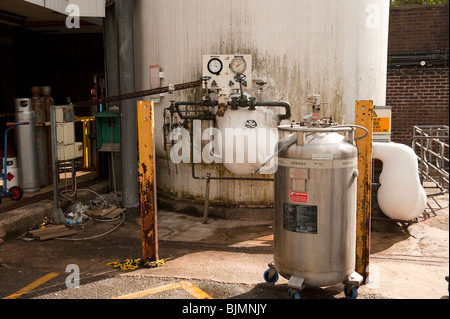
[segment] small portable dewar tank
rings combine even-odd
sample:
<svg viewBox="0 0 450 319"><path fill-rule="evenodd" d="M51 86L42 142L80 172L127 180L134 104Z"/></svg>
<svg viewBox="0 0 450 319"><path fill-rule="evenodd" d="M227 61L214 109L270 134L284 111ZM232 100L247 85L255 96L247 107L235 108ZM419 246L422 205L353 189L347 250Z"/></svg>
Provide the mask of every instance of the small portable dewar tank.
<svg viewBox="0 0 450 319"><path fill-rule="evenodd" d="M345 282L357 277L357 285L361 278L355 272L356 236L357 160L358 152L354 143L354 126L309 127L296 125L278 126L281 142L291 139L291 146L280 147L284 143L279 143L278 166L275 176L274 225L274 259L264 276L268 284L277 272L289 281L289 286L301 290L304 286L319 287ZM353 290L352 285L347 292Z"/></svg>

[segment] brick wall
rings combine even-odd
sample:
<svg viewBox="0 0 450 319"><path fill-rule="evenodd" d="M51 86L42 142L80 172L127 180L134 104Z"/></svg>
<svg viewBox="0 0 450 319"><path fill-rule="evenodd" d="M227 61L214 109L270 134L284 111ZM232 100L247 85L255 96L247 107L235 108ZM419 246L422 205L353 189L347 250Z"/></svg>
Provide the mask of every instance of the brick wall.
<svg viewBox="0 0 450 319"><path fill-rule="evenodd" d="M414 125L448 125L449 117L449 72L448 60L446 66L406 67L388 69L387 80L386 105L392 106L392 141L411 145L411 138ZM438 5L434 6L423 6L391 8L389 28L389 54L425 52L429 53L448 50L449 44L448 5Z"/></svg>
<svg viewBox="0 0 450 319"><path fill-rule="evenodd" d="M412 136L413 125L448 125L449 115L449 67L422 70L414 69L403 69L388 72L387 83L387 93L386 104L392 106L392 141L411 145L411 140L407 139Z"/></svg>
<svg viewBox="0 0 450 319"><path fill-rule="evenodd" d="M449 47L449 5L423 5L419 6L396 7L390 8L389 27L389 38L388 49L389 53L403 53L426 52L432 52L436 50L444 50Z"/></svg>

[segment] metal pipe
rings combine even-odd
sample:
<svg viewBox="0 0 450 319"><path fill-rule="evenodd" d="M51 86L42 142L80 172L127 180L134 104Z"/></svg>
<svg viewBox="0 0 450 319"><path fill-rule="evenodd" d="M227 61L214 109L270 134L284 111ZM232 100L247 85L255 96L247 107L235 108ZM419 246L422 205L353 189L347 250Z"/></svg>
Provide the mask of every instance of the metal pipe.
<svg viewBox="0 0 450 319"><path fill-rule="evenodd" d="M227 105L233 110L237 110L239 106L244 107L248 107L253 111L255 106L268 107L282 107L286 110L285 114L279 114L275 115L277 118L277 123L284 119L287 119L291 117L291 107L288 102L268 101L255 101L255 99L245 100L243 104L239 105L242 100L237 101L236 99L231 100L233 101L228 101ZM175 110L181 119L192 119L211 120L215 120L216 116L214 114L192 115L188 115L182 114L183 110L180 110L180 106L184 105L208 107L213 107L219 104L217 100L202 100L200 101L187 101L175 102L174 105ZM187 112L196 112L194 111L184 111Z"/></svg>
<svg viewBox="0 0 450 319"><path fill-rule="evenodd" d="M120 101L121 119L121 141L122 163L123 189L122 187L123 197L123 204L125 208L130 207L139 207L138 173L137 126L137 114L135 103L133 99L128 99ZM133 21L133 1L125 0L117 0L115 3L116 7L119 47L119 62L120 90L121 94L134 92L135 86L134 76Z"/></svg>
<svg viewBox="0 0 450 319"><path fill-rule="evenodd" d="M278 119L280 120L287 119L291 118L291 107L289 103L288 102L268 101L256 101L255 104L255 106L271 107L281 107L285 108L286 112L285 114L277 115Z"/></svg>
<svg viewBox="0 0 450 319"><path fill-rule="evenodd" d="M195 164L193 160L193 130L191 125L190 134L190 141L191 149L190 154L191 170L192 176L194 179L198 179L229 180L239 180L260 181L274 181L274 179L272 178L261 178L241 177L224 177L204 176L196 176L195 171Z"/></svg>
<svg viewBox="0 0 450 319"><path fill-rule="evenodd" d="M206 180L206 186L205 203L203 219L203 224L207 224L208 218L209 202L210 184L210 173L207 173Z"/></svg>
<svg viewBox="0 0 450 319"><path fill-rule="evenodd" d="M357 128L362 130L366 133L362 136L357 138L354 138L354 140L359 140L366 137L369 133L367 129L365 127L357 125L349 124L345 124L347 125L340 125L324 127L317 127L301 126L291 127L291 125L283 125L278 128L283 130L283 129L291 131L308 132L312 133L325 132L348 132L352 133L356 127Z"/></svg>
<svg viewBox="0 0 450 319"><path fill-rule="evenodd" d="M141 91L117 95L118 96L113 96L101 98L95 100L91 100L80 102L73 104L74 107L80 107L78 108L89 107L98 104L110 103L112 102L121 101L138 98L140 97L158 94L165 93L169 92L170 87L168 86L163 87ZM173 91L183 90L185 89L198 87L202 85L201 79L196 81L188 82L174 85Z"/></svg>
<svg viewBox="0 0 450 319"><path fill-rule="evenodd" d="M105 8L104 32L105 62L105 68L106 88L107 96L116 96L120 94L119 83L119 55L118 46L117 25L115 5L112 5Z"/></svg>
<svg viewBox="0 0 450 319"><path fill-rule="evenodd" d="M290 146L295 143L298 139L298 132L294 132L284 137L278 141L278 151L276 152L271 156L259 167L255 170L253 171L253 175L254 174L260 171L260 169L268 163L276 156Z"/></svg>
<svg viewBox="0 0 450 319"><path fill-rule="evenodd" d="M183 110L180 110L180 105L191 106L213 107L216 105L218 105L218 101L214 100L214 101L209 100L203 101L193 101L175 102L174 105L175 110L180 118L185 120L187 119L194 120L192 119L208 120L212 120L216 119L214 114L192 115L188 115L182 114ZM192 111L184 111L187 112L194 112Z"/></svg>
<svg viewBox="0 0 450 319"><path fill-rule="evenodd" d="M59 206L58 178L59 172L58 173L57 147L57 142L56 135L57 137L56 120L56 114L55 107L53 104L50 108L51 132L51 142L53 174L53 186L54 204L54 208L52 216L53 220L56 224L66 224L66 220L61 208Z"/></svg>

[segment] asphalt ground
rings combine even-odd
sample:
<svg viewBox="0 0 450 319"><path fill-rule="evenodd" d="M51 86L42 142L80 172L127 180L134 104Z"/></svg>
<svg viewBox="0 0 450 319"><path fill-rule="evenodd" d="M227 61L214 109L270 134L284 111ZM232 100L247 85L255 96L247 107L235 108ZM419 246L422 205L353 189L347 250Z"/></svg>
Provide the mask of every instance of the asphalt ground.
<svg viewBox="0 0 450 319"><path fill-rule="evenodd" d="M131 271L124 271L106 265L111 262L140 257L142 253L141 244L140 213L138 209L126 209L122 224L120 219L112 222L99 222L91 220L76 228L78 234L68 238L43 241L29 240L25 234L5 240L0 249L0 297L3 303L9 299L46 302L51 301L100 301L110 305L112 298L140 300L147 300L167 310L167 314L186 316L183 309L194 315L195 308L183 308L190 305L218 305L215 315L236 318L236 305L251 305L267 305L266 314L276 313L280 308L296 310L299 305L288 299L287 279L282 278L274 285L268 285L263 278L263 274L273 257L273 226L270 220L240 220L212 218L205 225L201 217L162 209L158 210L159 248L159 258L164 260L165 264L154 268L141 268ZM448 195L434 198L422 220L414 225L384 221L373 221L371 265L379 271L379 282L365 283L358 289L358 302L369 301L430 300L448 302L448 284L444 278L448 273ZM318 288L305 288L301 293L301 299L309 301L308 305L317 305L313 301L332 302L336 310L349 305L345 298L342 284ZM104 236L87 240L71 240L98 236L116 227L118 228ZM318 307L317 314L328 309Z"/></svg>

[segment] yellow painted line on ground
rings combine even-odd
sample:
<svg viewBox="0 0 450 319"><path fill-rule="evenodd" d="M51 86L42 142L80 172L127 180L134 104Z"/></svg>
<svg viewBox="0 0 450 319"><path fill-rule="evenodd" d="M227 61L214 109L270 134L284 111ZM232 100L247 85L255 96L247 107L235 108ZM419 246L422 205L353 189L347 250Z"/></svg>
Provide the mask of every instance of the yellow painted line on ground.
<svg viewBox="0 0 450 319"><path fill-rule="evenodd" d="M45 276L37 280L23 288L16 292L4 298L5 299L16 299L22 295L27 293L31 291L53 278L59 275L57 274L59 273L50 273Z"/></svg>
<svg viewBox="0 0 450 319"><path fill-rule="evenodd" d="M113 299L134 299L153 294L158 293L165 291L177 289L181 287L179 283L172 283L170 284L169 284L153 288L124 295L112 298Z"/></svg>
<svg viewBox="0 0 450 319"><path fill-rule="evenodd" d="M183 289L193 296L194 298L201 299L212 299L210 296L195 285L185 281L180 281L182 282L177 282L145 290L123 295L115 297L111 299L134 299L166 291L174 290L179 289Z"/></svg>
<svg viewBox="0 0 450 319"><path fill-rule="evenodd" d="M184 281L180 282L181 287L195 298L198 299L214 299L206 293L197 286L192 284L192 283Z"/></svg>

